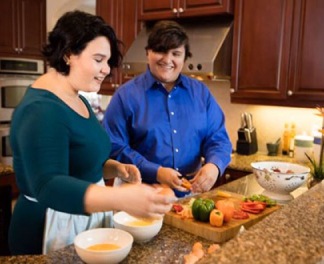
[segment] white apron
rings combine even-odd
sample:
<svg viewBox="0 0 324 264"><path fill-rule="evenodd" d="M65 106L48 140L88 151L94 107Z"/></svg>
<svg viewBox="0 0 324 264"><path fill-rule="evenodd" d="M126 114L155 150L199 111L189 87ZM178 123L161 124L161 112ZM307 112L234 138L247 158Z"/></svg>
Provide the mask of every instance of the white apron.
<svg viewBox="0 0 324 264"><path fill-rule="evenodd" d="M104 212L94 213L88 216L65 213L61 212L48 208L46 211L45 225L44 227L43 244L42 253L47 254L51 252L65 247L73 243L75 236L82 232L90 229L108 227L113 227L113 216L112 211ZM37 200L31 197L25 196L28 200L32 201L37 202ZM104 181L103 179L96 184L104 186Z"/></svg>

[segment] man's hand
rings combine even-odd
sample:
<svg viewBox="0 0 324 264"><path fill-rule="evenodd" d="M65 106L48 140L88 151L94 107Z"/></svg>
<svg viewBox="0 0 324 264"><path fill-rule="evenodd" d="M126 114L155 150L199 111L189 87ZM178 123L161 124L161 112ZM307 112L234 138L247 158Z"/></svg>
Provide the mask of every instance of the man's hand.
<svg viewBox="0 0 324 264"><path fill-rule="evenodd" d="M204 192L208 191L212 188L215 183L217 179L219 174L219 170L217 166L211 163L207 163L201 168L195 176L190 182L192 183L192 191L195 192Z"/></svg>
<svg viewBox="0 0 324 264"><path fill-rule="evenodd" d="M173 189L177 189L178 191L185 192L187 191L187 189L181 186L182 182L183 181L179 178L181 175L179 172L171 168L161 167L163 166L159 167L157 174L157 180L159 183L168 185L169 187Z"/></svg>

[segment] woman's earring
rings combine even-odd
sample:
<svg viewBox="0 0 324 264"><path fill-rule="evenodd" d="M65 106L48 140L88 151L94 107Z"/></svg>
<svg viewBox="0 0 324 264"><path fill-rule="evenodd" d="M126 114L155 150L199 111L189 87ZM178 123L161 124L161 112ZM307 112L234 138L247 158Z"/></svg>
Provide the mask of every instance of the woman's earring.
<svg viewBox="0 0 324 264"><path fill-rule="evenodd" d="M66 55L65 54L63 58L66 64L66 65L70 65L69 59L68 59Z"/></svg>

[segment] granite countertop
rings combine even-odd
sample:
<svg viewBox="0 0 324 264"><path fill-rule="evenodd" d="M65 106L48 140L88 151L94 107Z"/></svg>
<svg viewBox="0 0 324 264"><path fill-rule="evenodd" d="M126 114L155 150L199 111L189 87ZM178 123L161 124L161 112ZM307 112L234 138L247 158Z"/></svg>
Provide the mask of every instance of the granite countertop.
<svg viewBox="0 0 324 264"><path fill-rule="evenodd" d="M231 162L228 167L229 169L242 170L240 171L252 172L252 169L250 164L253 162L260 161L282 161L294 163L298 163L302 165L306 165L308 164L298 162L293 158L291 158L287 156L282 155L274 156L268 156L266 153L258 152L256 154L250 155L242 155L235 153L231 155L232 159Z"/></svg>
<svg viewBox="0 0 324 264"><path fill-rule="evenodd" d="M215 263L219 264L236 263L247 263L251 264L256 263L260 264L285 263L301 264L324 263L324 181L311 189L307 192L293 200L290 204L275 212L249 229L223 245L220 250L216 252L211 256L205 258L199 263Z"/></svg>
<svg viewBox="0 0 324 264"><path fill-rule="evenodd" d="M313 187L309 192L305 186L299 188L291 194L296 198L291 202L231 240L221 245L221 249L210 256L206 256L200 263L217 263L221 264L230 263L296 263L309 264L318 263L324 255L324 204L324 183ZM164 224L159 234L152 240L145 244L134 244L130 254L122 263L183 263L183 255L188 253L196 241L201 241L205 247L214 243ZM4 257L0 258L0 263L83 263L76 254L73 245L45 256L32 256ZM219 187L219 189L235 192L245 195L262 192L263 190L256 182L253 174L247 176Z"/></svg>

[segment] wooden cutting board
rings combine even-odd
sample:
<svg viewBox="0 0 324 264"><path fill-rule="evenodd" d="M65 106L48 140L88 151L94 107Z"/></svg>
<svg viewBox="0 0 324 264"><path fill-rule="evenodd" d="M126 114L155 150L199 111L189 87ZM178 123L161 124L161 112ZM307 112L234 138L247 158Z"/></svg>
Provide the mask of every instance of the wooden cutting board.
<svg viewBox="0 0 324 264"><path fill-rule="evenodd" d="M266 208L262 213L258 214L249 214L249 218L243 220L233 219L228 223L224 223L222 227L213 227L208 223L197 221L193 219L181 219L181 217L175 213L171 211L165 215L164 219L164 223L201 237L211 240L215 242L220 243L224 242L234 237L239 231L242 225L246 228L248 228L261 220L266 216L279 209L279 206L275 206L270 208ZM240 204L243 198L243 196L239 194L228 192L232 196L228 198L217 196L217 191L211 191L195 197L196 198L207 198L211 199L215 202L222 199L227 199L233 201L236 209L240 209ZM189 198L182 199L177 202L177 204L187 204L192 197L187 197Z"/></svg>

